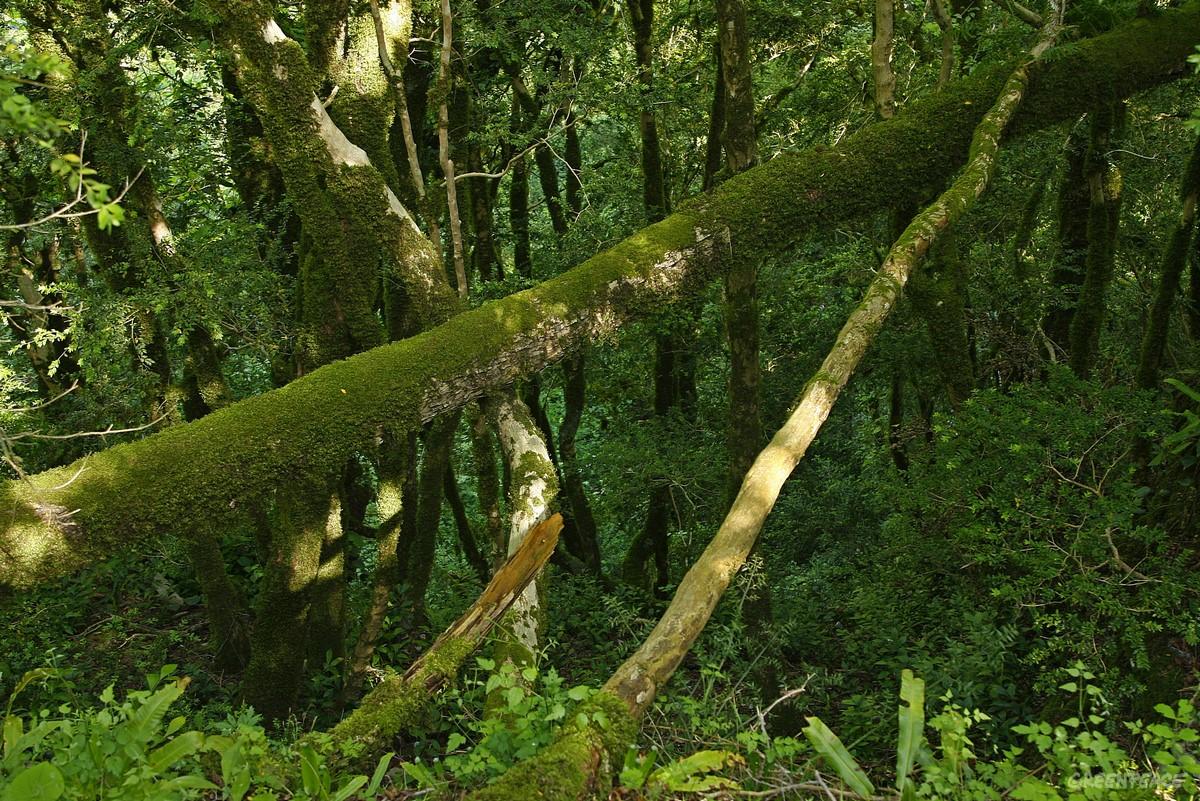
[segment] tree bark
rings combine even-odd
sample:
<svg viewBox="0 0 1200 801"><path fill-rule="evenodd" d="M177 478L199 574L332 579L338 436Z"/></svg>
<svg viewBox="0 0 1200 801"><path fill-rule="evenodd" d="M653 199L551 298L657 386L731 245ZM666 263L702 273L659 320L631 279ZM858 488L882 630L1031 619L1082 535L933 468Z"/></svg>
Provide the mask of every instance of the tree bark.
<svg viewBox="0 0 1200 801"><path fill-rule="evenodd" d="M895 94L896 80L892 65L894 34L894 0L875 0L874 23L874 34L871 46L871 58L874 86L874 94L876 109L882 119L891 119L895 114Z"/></svg>
<svg viewBox="0 0 1200 801"><path fill-rule="evenodd" d="M1085 169L1088 147L1087 128L1082 122L1072 128L1065 147L1065 168L1061 178L1057 200L1058 244L1050 277L1050 283L1053 294L1042 325L1044 331L1056 355L1069 356L1071 324L1078 304L1079 290L1085 275L1088 246L1087 227L1089 200L1087 174Z"/></svg>
<svg viewBox="0 0 1200 801"><path fill-rule="evenodd" d="M557 474L540 429L527 407L511 390L488 398L485 405L496 426L504 457L510 467L509 506L511 510L507 549L510 558L519 550L536 527L548 518L558 490ZM537 578L527 584L502 622L497 645L497 662L510 661L521 667L534 664L541 644L545 621Z"/></svg>
<svg viewBox="0 0 1200 801"><path fill-rule="evenodd" d="M1163 256L1158 285L1142 339L1136 376L1137 383L1142 389L1151 390L1158 387L1160 369L1165 351L1172 309L1179 290L1192 239L1197 201L1200 196L1200 140L1194 148L1181 185L1181 207L1178 219Z"/></svg>
<svg viewBox="0 0 1200 801"><path fill-rule="evenodd" d="M1123 125L1124 103L1110 105L1094 115L1087 165L1089 199L1087 230L1088 245L1085 276L1079 292L1079 302L1071 323L1069 364L1074 372L1082 378L1088 378L1098 357L1099 341L1106 310L1107 290L1114 272L1122 192L1122 177L1110 146L1113 137Z"/></svg>
<svg viewBox="0 0 1200 801"><path fill-rule="evenodd" d="M974 363L972 357L966 314L967 277L954 232L948 230L936 245L922 268L913 277L910 294L914 307L925 323L934 356L934 363L952 408L957 408L971 393L975 386Z"/></svg>
<svg viewBox="0 0 1200 801"><path fill-rule="evenodd" d="M300 483L279 492L267 561L257 604L249 665L243 678L243 698L269 721L276 721L287 715L295 701L304 672L311 590L319 572L322 544L331 515L329 485L322 483Z"/></svg>

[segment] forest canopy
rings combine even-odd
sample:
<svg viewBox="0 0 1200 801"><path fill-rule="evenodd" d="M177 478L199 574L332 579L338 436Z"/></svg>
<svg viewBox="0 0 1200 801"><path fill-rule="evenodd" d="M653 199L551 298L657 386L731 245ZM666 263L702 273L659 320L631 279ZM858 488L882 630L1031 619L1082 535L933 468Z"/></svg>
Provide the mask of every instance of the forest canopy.
<svg viewBox="0 0 1200 801"><path fill-rule="evenodd" d="M0 700L0 801L79 799L738 799L1078 799L1199 797L1200 557L1200 95L1200 2L1167 0L924 1L386 0L19 0L5 4L0 83L0 234L6 245L0 357Z"/></svg>

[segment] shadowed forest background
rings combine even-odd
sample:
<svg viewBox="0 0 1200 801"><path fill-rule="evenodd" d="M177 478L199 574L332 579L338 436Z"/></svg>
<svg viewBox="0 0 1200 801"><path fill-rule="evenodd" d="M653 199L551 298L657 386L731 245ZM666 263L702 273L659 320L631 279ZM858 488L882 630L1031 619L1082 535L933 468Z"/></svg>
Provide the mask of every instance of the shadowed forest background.
<svg viewBox="0 0 1200 801"><path fill-rule="evenodd" d="M299 0L20 0L5 3L0 81L0 227L6 269L0 305L0 438L5 474L0 509L0 801L76 799L542 799L827 798L1084 799L1196 798L1200 634L1200 242L1194 225L1200 188L1200 3L1159 0L874 0L848 3L801 0Z"/></svg>

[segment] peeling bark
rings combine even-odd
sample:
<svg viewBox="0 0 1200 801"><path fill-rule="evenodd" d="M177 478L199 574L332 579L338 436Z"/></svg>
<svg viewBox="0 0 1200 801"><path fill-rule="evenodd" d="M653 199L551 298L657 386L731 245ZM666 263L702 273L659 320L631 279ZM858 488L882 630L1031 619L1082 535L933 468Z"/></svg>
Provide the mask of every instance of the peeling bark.
<svg viewBox="0 0 1200 801"><path fill-rule="evenodd" d="M529 410L512 391L489 397L486 406L495 423L504 456L510 468L509 505L511 511L507 550L510 558L517 552L536 527L549 517L551 506L557 496L558 482L556 472L540 429ZM497 649L498 662L508 660L519 666L534 664L540 647L545 623L538 585L536 578L527 584L504 619Z"/></svg>
<svg viewBox="0 0 1200 801"><path fill-rule="evenodd" d="M393 674L387 677L369 693L357 709L329 732L332 742L330 753L346 752L346 746L354 746L364 762L385 749L395 735L419 721L434 694L453 681L463 661L483 640L540 571L554 550L561 527L561 518L554 516L530 532L523 544L497 572L478 599L431 646L403 675Z"/></svg>

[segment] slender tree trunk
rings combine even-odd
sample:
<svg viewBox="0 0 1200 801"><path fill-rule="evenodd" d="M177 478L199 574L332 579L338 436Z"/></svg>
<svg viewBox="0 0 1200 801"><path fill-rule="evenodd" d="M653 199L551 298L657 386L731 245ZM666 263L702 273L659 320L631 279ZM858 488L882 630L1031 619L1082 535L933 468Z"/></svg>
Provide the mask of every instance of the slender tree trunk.
<svg viewBox="0 0 1200 801"><path fill-rule="evenodd" d="M713 45L715 72L713 95L709 118L709 128L706 140L705 163L702 184L702 191L709 192L716 184L716 178L723 164L722 151L722 138L725 127L725 112L726 108L725 81L723 73L723 61L720 36L717 36Z"/></svg>
<svg viewBox="0 0 1200 801"><path fill-rule="evenodd" d="M426 625L425 596L432 573L444 494L444 476L448 465L460 414L455 412L433 423L427 431L418 487L416 531L408 550L407 565L404 576L407 583L408 598L416 625Z"/></svg>
<svg viewBox="0 0 1200 801"><path fill-rule="evenodd" d="M746 255L733 254L725 278L725 304L726 330L730 355L729 413L729 498L733 497L761 445L762 433L759 394L760 370L757 286L757 259ZM736 174L752 167L757 161L755 115L745 10L740 0L716 0L725 102L725 127L723 141L729 173Z"/></svg>
<svg viewBox="0 0 1200 801"><path fill-rule="evenodd" d="M577 542L574 552L593 573L599 573L601 569L601 555L599 546L597 526L588 500L578 459L576 440L586 403L586 369L583 355L579 354L564 361L564 415L559 430L558 450L560 455L563 494L571 510L571 516Z"/></svg>
<svg viewBox="0 0 1200 801"><path fill-rule="evenodd" d="M883 119L891 119L895 113L895 92L896 80L892 65L894 42L894 0L875 0L874 23L874 34L871 46L871 59L874 84L874 98L877 111Z"/></svg>
<svg viewBox="0 0 1200 801"><path fill-rule="evenodd" d="M1087 228L1089 201L1087 169L1088 127L1081 123L1072 129L1065 147L1065 168L1061 178L1057 201L1058 246L1050 279L1052 297L1042 327L1055 352L1069 357L1071 324L1078 304L1079 289L1084 280L1088 247Z"/></svg>
<svg viewBox="0 0 1200 801"><path fill-rule="evenodd" d="M945 0L931 0L935 20L941 30L941 42L942 50L939 75L937 86L939 90L946 86L953 76L955 49L955 37L952 18L945 4Z"/></svg>
<svg viewBox="0 0 1200 801"><path fill-rule="evenodd" d="M451 509L460 545L464 556L482 582L486 585L491 571L487 560L480 551L463 501L458 486L452 464L448 463L445 471L444 488L446 500Z"/></svg>
<svg viewBox="0 0 1200 801"><path fill-rule="evenodd" d="M1189 294L1187 306L1188 328L1192 339L1200 342L1200 236L1194 239L1191 255Z"/></svg>
<svg viewBox="0 0 1200 801"><path fill-rule="evenodd" d="M403 487L409 472L409 455L403 441L397 442L391 435L384 435L379 463L379 481L376 497L376 505L380 523L374 534L376 542L376 563L368 608L348 663L341 698L341 707L345 707L358 698L380 637L392 594L398 583L400 574L397 548L403 525Z"/></svg>
<svg viewBox="0 0 1200 801"><path fill-rule="evenodd" d="M643 179L643 205L647 221L652 223L663 219L670 210L656 119L651 101L654 89L653 56L653 0L627 0L626 5L631 20L639 87L642 93L639 125ZM656 566L655 589L661 593L669 582L669 525L672 509L670 484L659 479L651 490L645 525L630 547L622 569L624 577L644 584L646 561L653 556ZM655 416L665 419L678 402L679 336L673 333L658 333L655 339L654 385L655 389Z"/></svg>
<svg viewBox="0 0 1200 801"><path fill-rule="evenodd" d="M890 455L895 466L901 473L906 472L910 464L903 435L904 407L904 375L898 366L893 370L889 396L888 441Z"/></svg>
<svg viewBox="0 0 1200 801"><path fill-rule="evenodd" d="M221 548L218 533L200 530L194 532L186 541L188 556L205 599L205 609L209 625L209 641L214 650L214 665L221 671L234 673L246 666L250 650L249 627L249 612L245 599L229 578Z"/></svg>
<svg viewBox="0 0 1200 801"><path fill-rule="evenodd" d="M557 475L541 431L528 408L510 391L489 399L485 404L496 425L505 461L512 467L509 491L510 525L507 547L509 559L521 548L532 531L548 517L558 489ZM527 584L502 622L497 648L497 662L510 661L519 666L534 664L541 644L545 621L539 584L536 579Z"/></svg>
<svg viewBox="0 0 1200 801"><path fill-rule="evenodd" d="M449 0L441 0L442 41L438 87L440 98L438 122L439 155L443 177L446 185L446 195L454 270L459 298L466 299L469 290L465 264L463 236L458 204L454 162L451 157L449 127L449 97L451 89L451 58L453 50L453 19Z"/></svg>
<svg viewBox="0 0 1200 801"><path fill-rule="evenodd" d="M487 417L478 406L472 406L468 412L471 426L472 452L477 484L477 492L480 509L485 518L491 565L495 568L502 564L506 555L507 537L502 525L500 505L500 483L496 463L496 454L493 433Z"/></svg>
<svg viewBox="0 0 1200 801"><path fill-rule="evenodd" d="M1070 366L1081 378L1089 377L1098 357L1099 341L1106 310L1107 290L1114 271L1122 190L1122 177L1110 147L1113 138L1123 125L1124 103L1119 103L1098 111L1093 125L1089 147L1088 186L1090 202L1087 227L1088 245L1085 277L1080 289L1079 302L1070 329Z"/></svg>
<svg viewBox="0 0 1200 801"><path fill-rule="evenodd" d="M1159 282L1143 335L1136 377L1139 387L1149 390L1157 388L1160 370L1166 346L1172 308L1179 290L1193 235L1197 201L1200 194L1200 140L1193 150L1181 187L1181 208L1178 220L1170 238L1160 268Z"/></svg>
<svg viewBox="0 0 1200 801"><path fill-rule="evenodd" d="M910 294L914 307L925 322L934 355L935 366L944 386L952 408L957 408L970 394L975 386L974 366L965 312L966 282L965 266L958 251L958 244L954 231L948 230L934 247L924 265L914 276L910 288Z"/></svg>

